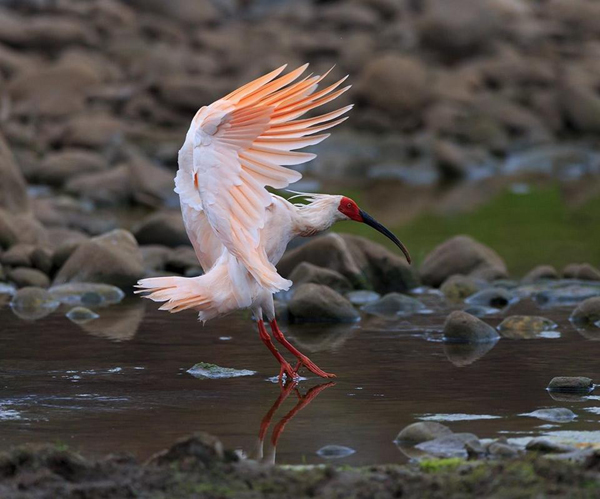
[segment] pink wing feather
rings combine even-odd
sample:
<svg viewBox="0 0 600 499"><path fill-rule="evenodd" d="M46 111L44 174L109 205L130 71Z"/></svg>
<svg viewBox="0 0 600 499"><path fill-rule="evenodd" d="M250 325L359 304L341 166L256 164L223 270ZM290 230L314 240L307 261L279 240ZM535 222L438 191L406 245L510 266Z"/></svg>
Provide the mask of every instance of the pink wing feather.
<svg viewBox="0 0 600 499"><path fill-rule="evenodd" d="M309 76L293 84L309 65L305 65L281 77L285 66L243 86L197 113L180 154L180 169L176 178L177 191L180 195L182 204L205 216L219 242L209 237L203 246L196 238L195 251L207 261L215 261L222 246L239 259L261 286L272 292L289 288L291 282L281 277L268 259L264 249L260 244L260 230L264 227L267 207L272 203L272 198L265 186L281 189L300 179L301 174L284 166L298 165L314 159L315 155L295 150L318 144L330 134L313 135L334 126L347 119L339 117L353 106L349 106L309 119L298 119L310 110L329 102L348 90L349 86L338 89L345 78L316 93L317 84L326 76Z"/></svg>

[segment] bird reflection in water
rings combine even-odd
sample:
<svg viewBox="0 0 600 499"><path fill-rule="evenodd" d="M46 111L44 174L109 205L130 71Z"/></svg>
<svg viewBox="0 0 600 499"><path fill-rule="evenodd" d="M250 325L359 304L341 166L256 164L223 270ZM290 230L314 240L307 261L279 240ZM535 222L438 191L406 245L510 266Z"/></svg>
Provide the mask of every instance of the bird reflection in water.
<svg viewBox="0 0 600 499"><path fill-rule="evenodd" d="M286 426L296 415L299 412L306 407L324 390L335 385L335 382L328 382L312 387L303 396L298 388L298 382L291 380L281 386L281 390L277 398L271 407L262 419L261 423L256 447L249 457L254 460L269 464L275 464L276 458L276 450L278 442ZM297 401L294 407L282 417L274 427L272 432L270 441L271 445L266 454L264 452L264 440L272 421L273 417L280 407L293 392L297 396Z"/></svg>

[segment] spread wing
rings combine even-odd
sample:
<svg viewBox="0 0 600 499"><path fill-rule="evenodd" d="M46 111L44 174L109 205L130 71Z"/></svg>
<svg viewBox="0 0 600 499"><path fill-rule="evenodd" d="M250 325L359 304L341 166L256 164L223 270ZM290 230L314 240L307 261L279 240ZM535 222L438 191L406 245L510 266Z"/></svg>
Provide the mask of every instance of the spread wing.
<svg viewBox="0 0 600 499"><path fill-rule="evenodd" d="M188 160L181 162L176 183L182 202L198 211L202 211L214 233L227 250L241 261L260 285L272 292L289 288L291 282L281 277L268 259L265 250L260 244L260 230L264 227L267 208L273 200L265 185L280 189L300 179L302 174L285 166L301 164L313 159L316 155L295 151L304 147L318 144L330 135L316 133L335 126L347 118L340 118L351 106L308 119L299 119L307 112L331 101L346 91L350 87L338 88L345 78L318 92L317 85L325 76L309 76L294 83L306 69L306 65L281 77L284 66L242 87L198 112L188 133L186 144L193 145L192 150L181 151Z"/></svg>

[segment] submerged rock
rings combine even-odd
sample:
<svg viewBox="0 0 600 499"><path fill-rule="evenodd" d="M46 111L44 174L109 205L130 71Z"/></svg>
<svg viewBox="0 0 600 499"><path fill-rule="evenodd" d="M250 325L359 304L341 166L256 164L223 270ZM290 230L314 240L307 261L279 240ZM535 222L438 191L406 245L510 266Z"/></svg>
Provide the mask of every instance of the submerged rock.
<svg viewBox="0 0 600 499"><path fill-rule="evenodd" d="M423 284L439 287L448 277L457 274L468 275L476 271L480 271L484 269L496 269L505 276L506 272L506 266L502 258L491 249L468 236L463 235L454 237L435 248L425 259L420 268L420 273Z"/></svg>
<svg viewBox="0 0 600 499"><path fill-rule="evenodd" d="M196 378L203 379L211 379L230 378L244 376L250 376L257 373L254 371L242 369L241 370L223 367L213 364L202 362L196 364L191 368L187 372Z"/></svg>
<svg viewBox="0 0 600 499"><path fill-rule="evenodd" d="M534 411L530 413L521 414L521 416L525 416L532 417L540 419L547 421L556 422L569 422L575 419L577 416L574 412L569 409L565 408L549 408L547 409L541 409Z"/></svg>
<svg viewBox="0 0 600 499"><path fill-rule="evenodd" d="M419 422L408 425L396 437L395 442L403 443L413 445L419 444L419 443L433 440L440 437L451 435L452 433L449 427L436 422Z"/></svg>
<svg viewBox="0 0 600 499"><path fill-rule="evenodd" d="M10 305L14 313L20 318L30 320L36 320L48 315L57 309L60 304L47 290L41 288L31 287L24 287L16 292L11 301Z"/></svg>
<svg viewBox="0 0 600 499"><path fill-rule="evenodd" d="M67 312L66 317L68 318L73 322L80 324L86 323L92 320L96 319L100 317L98 314L87 308L83 307L76 307Z"/></svg>
<svg viewBox="0 0 600 499"><path fill-rule="evenodd" d="M80 282L78 283L69 283L51 287L49 291L54 298L65 304L72 305L97 306L104 306L119 303L124 298L125 294L122 290L115 286L107 284Z"/></svg>
<svg viewBox="0 0 600 499"><path fill-rule="evenodd" d="M345 296L353 305L360 306L375 302L382 296L380 294L373 291L363 290L357 290L355 291L351 291L345 294Z"/></svg>
<svg viewBox="0 0 600 499"><path fill-rule="evenodd" d="M600 297L594 297L586 300L578 306L571 314L570 319L573 323L579 326L599 325L600 317Z"/></svg>
<svg viewBox="0 0 600 499"><path fill-rule="evenodd" d="M413 314L425 309L425 305L417 299L398 293L391 293L386 295L379 300L375 302L365 305L360 309L370 314L387 318L391 318Z"/></svg>
<svg viewBox="0 0 600 499"><path fill-rule="evenodd" d="M440 288L440 289L449 300L456 301L462 301L480 290L482 286L472 278L461 274L457 274L449 277L444 281Z"/></svg>
<svg viewBox="0 0 600 499"><path fill-rule="evenodd" d="M493 328L479 319L462 311L453 311L447 318L444 327L444 341L454 343L477 343L494 342L499 339L499 333Z"/></svg>
<svg viewBox="0 0 600 499"><path fill-rule="evenodd" d="M469 433L454 433L439 437L435 439L420 443L415 446L416 448L434 456L444 458L453 458L451 457L467 458L469 454L468 445L471 450L480 454L484 453L484 449L476 435Z"/></svg>
<svg viewBox="0 0 600 499"><path fill-rule="evenodd" d="M356 451L353 449L348 447L336 445L328 445L323 447L316 452L319 456L328 459L336 459L346 457L355 453Z"/></svg>
<svg viewBox="0 0 600 499"><path fill-rule="evenodd" d="M587 393L593 390L594 386L592 380L586 377L555 377L550 382L548 386L548 391L560 392L583 393Z"/></svg>
<svg viewBox="0 0 600 499"><path fill-rule="evenodd" d="M298 287L289 303L288 308L291 320L298 322L354 322L360 319L360 315L349 301L338 293L330 288L321 284L306 283Z"/></svg>
<svg viewBox="0 0 600 499"><path fill-rule="evenodd" d="M543 317L535 316L524 316L517 315L508 317L501 322L497 328L502 334L504 336L512 338L529 337L534 337L539 333L556 329L557 328L557 324L551 320Z"/></svg>
<svg viewBox="0 0 600 499"><path fill-rule="evenodd" d="M344 293L351 290L352 286L346 277L345 277L335 270L327 269L307 262L303 262L296 266L288 278L293 281L296 286L306 283L311 283L324 285L329 287L339 293Z"/></svg>
<svg viewBox="0 0 600 499"><path fill-rule="evenodd" d="M481 290L470 296L465 300L469 305L484 306L498 308L503 308L516 301L517 297L511 292L504 288L494 287Z"/></svg>

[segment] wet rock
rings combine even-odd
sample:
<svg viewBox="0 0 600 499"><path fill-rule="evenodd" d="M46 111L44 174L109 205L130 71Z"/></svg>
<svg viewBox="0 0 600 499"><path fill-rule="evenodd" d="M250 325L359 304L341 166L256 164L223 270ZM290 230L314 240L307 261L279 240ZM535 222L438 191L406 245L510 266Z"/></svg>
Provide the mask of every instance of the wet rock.
<svg viewBox="0 0 600 499"><path fill-rule="evenodd" d="M504 333L539 333L543 331L549 331L557 328L557 324L549 319L543 317L533 316L516 316L518 315L508 317L499 324L498 329L504 336Z"/></svg>
<svg viewBox="0 0 600 499"><path fill-rule="evenodd" d="M402 120L406 120L421 111L431 98L430 75L427 67L422 64L419 60L409 56L388 54L376 58L368 63L358 83L358 94L368 104Z"/></svg>
<svg viewBox="0 0 600 499"><path fill-rule="evenodd" d="M462 311L453 311L447 318L444 327L444 341L452 343L479 343L494 342L498 340L499 336L496 330L479 319Z"/></svg>
<svg viewBox="0 0 600 499"><path fill-rule="evenodd" d="M534 411L530 413L522 414L522 416L526 416L533 417L547 421L560 423L573 421L577 416L574 412L569 409L565 408L549 408L547 409L541 409Z"/></svg>
<svg viewBox="0 0 600 499"><path fill-rule="evenodd" d="M313 283L327 286L339 293L345 293L353 288L348 279L338 272L311 264L307 262L301 262L290 275L288 279L293 280L295 287L305 283Z"/></svg>
<svg viewBox="0 0 600 499"><path fill-rule="evenodd" d="M507 271L504 269L496 267L484 267L475 270L468 275L478 280L486 281L491 283L492 282L506 279L508 276Z"/></svg>
<svg viewBox="0 0 600 499"><path fill-rule="evenodd" d="M472 364L481 358L497 345L495 340L483 343L444 343L443 347L444 353L449 361L454 365L458 367L463 367Z"/></svg>
<svg viewBox="0 0 600 499"><path fill-rule="evenodd" d="M538 452L543 454L554 453L567 453L575 451L576 447L571 446L559 443L548 439L543 437L539 437L531 440L526 446L526 450L532 452Z"/></svg>
<svg viewBox="0 0 600 499"><path fill-rule="evenodd" d="M8 273L8 277L10 281L16 284L19 288L31 286L35 287L46 288L50 285L50 280L47 275L39 270L25 267L18 267L11 269Z"/></svg>
<svg viewBox="0 0 600 499"><path fill-rule="evenodd" d="M441 244L428 254L420 268L421 279L424 284L438 287L449 277L455 274L468 275L476 271L488 268L497 269L505 274L506 266L503 260L491 249L469 237L462 235L453 238Z"/></svg>
<svg viewBox="0 0 600 499"><path fill-rule="evenodd" d="M449 277L442 283L440 289L449 300L456 301L461 301L477 292L481 289L481 285L472 278L464 275L457 274Z"/></svg>
<svg viewBox="0 0 600 499"><path fill-rule="evenodd" d="M133 233L140 245L161 245L171 247L185 246L190 244L182 218L181 211L177 210L169 211L164 210L152 214L144 219L139 225L134 228Z"/></svg>
<svg viewBox="0 0 600 499"><path fill-rule="evenodd" d="M288 306L290 317L294 322L354 322L360 319L360 315L349 301L338 293L327 286L311 283L307 283L299 286L295 292Z"/></svg>
<svg viewBox="0 0 600 499"><path fill-rule="evenodd" d="M439 437L435 439L420 443L414 447L436 457L445 458L450 458L455 457L467 459L469 452L466 447L468 444L471 450L480 450L480 454L484 452L484 449L476 435L469 433L452 433L452 434Z"/></svg>
<svg viewBox="0 0 600 499"><path fill-rule="evenodd" d="M550 382L547 389L552 392L584 393L592 391L594 387L591 379L586 377L555 377Z"/></svg>
<svg viewBox="0 0 600 499"><path fill-rule="evenodd" d="M132 190L128 167L125 164L109 170L96 173L82 174L68 181L64 189L69 193L104 206L113 206L127 203L131 200L132 194Z"/></svg>
<svg viewBox="0 0 600 499"><path fill-rule="evenodd" d="M547 307L554 307L572 305L583 301L593 297L600 296L600 287L595 283L583 284L581 280L580 283L572 283L572 281L563 282L559 281L558 286L537 292L533 294L533 299L542 306Z"/></svg>
<svg viewBox="0 0 600 499"><path fill-rule="evenodd" d="M418 286L418 280L413 270L406 262L403 256L398 255L389 251L382 246L360 237L331 233L317 238L285 254L277 266L281 274L285 277L289 276L298 264L305 261L317 266L337 271L349 280L355 288L372 288L379 293L398 292L403 292Z"/></svg>
<svg viewBox="0 0 600 499"><path fill-rule="evenodd" d="M582 264L572 264L568 265L564 268L562 273L565 278L570 278L583 280L600 281L600 270L594 267L587 263Z"/></svg>
<svg viewBox="0 0 600 499"><path fill-rule="evenodd" d="M212 467L215 463L233 461L237 461L236 455L229 451L224 450L222 443L215 437L204 432L198 432L193 435L182 439L178 441L172 446L168 450L157 453L149 459L148 463L155 466L172 467L175 462L178 466L189 467L194 464L199 464L206 468Z"/></svg>
<svg viewBox="0 0 600 499"><path fill-rule="evenodd" d="M46 155L40 163L38 168L27 177L31 180L45 184L56 186L61 186L72 178L76 176L104 171L108 169L108 164L104 157L98 153L82 149L69 148L56 152L52 152Z"/></svg>
<svg viewBox="0 0 600 499"><path fill-rule="evenodd" d="M396 437L395 442L413 445L433 440L442 437L452 435L453 432L446 426L436 422L418 422L409 425L402 430Z"/></svg>
<svg viewBox="0 0 600 499"><path fill-rule="evenodd" d="M143 260L136 241L132 234L122 229L118 229L91 239L80 244L59 271L54 280L55 285L71 282L92 282L110 284L124 289L134 285L144 274Z"/></svg>
<svg viewBox="0 0 600 499"><path fill-rule="evenodd" d="M490 307L497 308L503 308L517 300L517 297L511 292L506 289L498 287L494 287L481 290L470 296L465 300L469 305Z"/></svg>
<svg viewBox="0 0 600 499"><path fill-rule="evenodd" d="M16 213L26 213L30 208L26 183L7 142L2 134L0 134L0 208Z"/></svg>
<svg viewBox="0 0 600 499"><path fill-rule="evenodd" d="M400 316L404 316L413 314L425 309L425 305L417 299L398 293L389 293L377 301L363 306L361 309L369 314L387 318L394 318Z"/></svg>
<svg viewBox="0 0 600 499"><path fill-rule="evenodd" d="M191 368L187 372L196 378L201 379L216 379L237 377L244 376L250 376L257 373L254 371L242 369L236 369L223 367L213 364L202 362L196 364Z"/></svg>
<svg viewBox="0 0 600 499"><path fill-rule="evenodd" d="M321 457L328 459L337 459L346 457L355 453L356 451L353 449L348 447L336 445L328 445L319 449L316 453Z"/></svg>
<svg viewBox="0 0 600 499"><path fill-rule="evenodd" d="M346 292L345 296L353 305L360 306L372 303L378 300L381 296L380 294L373 291L363 290L358 290L354 291Z"/></svg>
<svg viewBox="0 0 600 499"><path fill-rule="evenodd" d="M100 317L98 314L87 308L83 307L76 307L66 312L66 317L73 322L81 324L94 320Z"/></svg>
<svg viewBox="0 0 600 499"><path fill-rule="evenodd" d="M10 305L14 313L22 319L31 320L36 320L45 317L57 309L60 304L47 290L36 287L24 287L16 292L12 298Z"/></svg>
<svg viewBox="0 0 600 499"><path fill-rule="evenodd" d="M118 144L122 141L127 128L119 119L111 115L102 113L80 113L70 118L66 124L60 138L60 143L68 146L89 148L96 149L113 146Z"/></svg>
<svg viewBox="0 0 600 499"><path fill-rule="evenodd" d="M558 279L559 277L557 270L553 266L547 265L540 265L531 270L521 281L526 284L533 283L545 279Z"/></svg>
<svg viewBox="0 0 600 499"><path fill-rule="evenodd" d="M64 304L75 306L87 305L88 306L105 306L120 303L125 296L124 292L116 286L105 284L81 282L76 282L53 286L48 290L53 297Z"/></svg>
<svg viewBox="0 0 600 499"><path fill-rule="evenodd" d="M599 320L600 322L600 296L598 297L589 298L578 305L569 318L575 325L584 326L596 325Z"/></svg>

